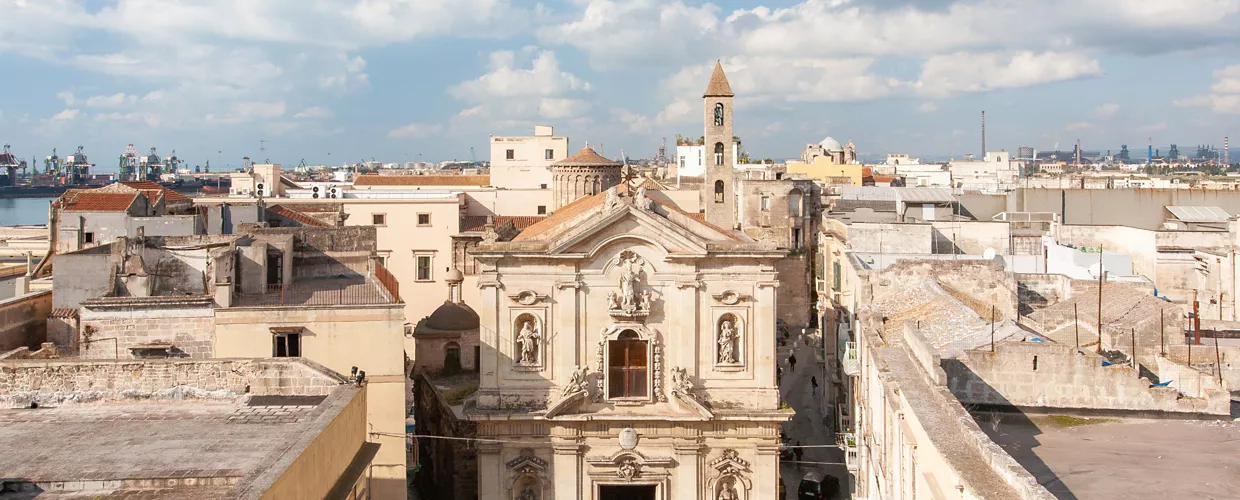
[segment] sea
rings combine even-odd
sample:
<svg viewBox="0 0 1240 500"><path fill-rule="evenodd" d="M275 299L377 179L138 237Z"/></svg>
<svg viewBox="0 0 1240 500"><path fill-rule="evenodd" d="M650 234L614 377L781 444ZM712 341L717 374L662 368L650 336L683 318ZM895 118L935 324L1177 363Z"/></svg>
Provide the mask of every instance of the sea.
<svg viewBox="0 0 1240 500"><path fill-rule="evenodd" d="M43 198L0 198L0 226L27 225L47 225L48 219L49 203L55 199L53 196Z"/></svg>

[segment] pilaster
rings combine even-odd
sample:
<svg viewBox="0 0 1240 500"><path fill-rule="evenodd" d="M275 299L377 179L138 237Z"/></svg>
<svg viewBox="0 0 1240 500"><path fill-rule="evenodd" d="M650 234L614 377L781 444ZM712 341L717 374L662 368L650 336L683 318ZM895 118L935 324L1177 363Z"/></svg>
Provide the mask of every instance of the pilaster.
<svg viewBox="0 0 1240 500"><path fill-rule="evenodd" d="M588 494L584 488L583 479L583 460L584 452L581 445L574 442L556 440L553 444L553 457L552 470L554 486L554 500L562 500L587 498ZM483 496L479 498L500 498Z"/></svg>
<svg viewBox="0 0 1240 500"><path fill-rule="evenodd" d="M694 499L699 498L700 493L703 489L701 484L705 479L703 467L705 448L701 443L696 442L674 443L674 449L677 462L673 492L670 498L681 499Z"/></svg>
<svg viewBox="0 0 1240 500"><path fill-rule="evenodd" d="M755 500L784 500L778 496L779 468L778 445L759 445L757 450L758 459L752 464L754 475L753 491L751 498Z"/></svg>
<svg viewBox="0 0 1240 500"><path fill-rule="evenodd" d="M500 455L502 444L482 442L477 444L478 478L479 483L478 488L479 498L490 498L499 499L504 498L503 481L499 479L503 477L502 463Z"/></svg>

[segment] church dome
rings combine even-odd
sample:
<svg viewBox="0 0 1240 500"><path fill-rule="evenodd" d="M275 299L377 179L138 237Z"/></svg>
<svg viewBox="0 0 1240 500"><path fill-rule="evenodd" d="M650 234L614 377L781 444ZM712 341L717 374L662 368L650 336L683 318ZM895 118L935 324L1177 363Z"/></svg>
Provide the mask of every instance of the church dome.
<svg viewBox="0 0 1240 500"><path fill-rule="evenodd" d="M843 151L843 147L838 141L833 138L828 136L820 142L820 146L825 150L829 152L836 152Z"/></svg>
<svg viewBox="0 0 1240 500"><path fill-rule="evenodd" d="M451 301L445 301L443 305L436 309L431 315L427 317L424 324L427 328L444 331L459 331L474 330L479 328L479 316L468 305L455 303Z"/></svg>

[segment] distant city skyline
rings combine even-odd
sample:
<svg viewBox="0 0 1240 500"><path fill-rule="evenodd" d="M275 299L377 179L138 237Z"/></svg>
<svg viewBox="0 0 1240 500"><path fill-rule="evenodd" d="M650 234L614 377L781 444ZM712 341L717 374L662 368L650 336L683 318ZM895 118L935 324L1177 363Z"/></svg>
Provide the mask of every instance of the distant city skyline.
<svg viewBox="0 0 1240 500"><path fill-rule="evenodd" d="M981 153L979 113L987 111L987 143L992 150L1071 148L1079 138L1085 149L1144 150L1148 139L1192 153L1198 143L1222 147L1223 136L1240 136L1240 3L1214 0L1100 0L1017 3L994 0L686 1L552 0L536 4L517 0L325 1L222 2L126 0L0 1L0 62L6 75L0 97L0 139L24 159L45 157L55 146L63 155L82 145L101 171L111 171L126 145L176 154L190 165L239 166L242 156L288 164L338 164L373 159L388 162L470 160L470 146L485 160L488 135L529 135L535 123L552 125L575 146L603 143L608 156L652 157L661 141L695 130L704 78L720 58L737 94L736 133L754 158L794 158L806 144L829 137L854 142L864 158L900 152L931 160Z"/></svg>

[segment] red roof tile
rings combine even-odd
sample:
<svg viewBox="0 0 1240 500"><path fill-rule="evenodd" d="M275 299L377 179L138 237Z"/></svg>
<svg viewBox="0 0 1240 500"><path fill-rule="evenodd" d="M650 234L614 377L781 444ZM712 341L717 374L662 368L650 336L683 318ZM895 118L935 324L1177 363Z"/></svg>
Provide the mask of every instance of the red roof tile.
<svg viewBox="0 0 1240 500"><path fill-rule="evenodd" d="M543 220L547 216L507 216L499 215L494 217L494 223L497 227L502 225L509 221L513 221L515 229L523 230ZM488 217L486 216L467 216L463 218L461 232L483 231Z"/></svg>
<svg viewBox="0 0 1240 500"><path fill-rule="evenodd" d="M278 205L268 206L267 210L281 216L295 221L309 227L332 227L324 222L297 211Z"/></svg>
<svg viewBox="0 0 1240 500"><path fill-rule="evenodd" d="M560 166L613 166L620 167L622 164L601 156L587 145L573 155L563 160L554 163L553 165Z"/></svg>
<svg viewBox="0 0 1240 500"><path fill-rule="evenodd" d="M126 186L143 191L152 202L157 199L159 194L162 194L166 202L190 201L189 197L151 181L128 181L119 183Z"/></svg>
<svg viewBox="0 0 1240 500"><path fill-rule="evenodd" d="M367 174L356 177L354 181L354 186L490 186L490 175L385 175Z"/></svg>
<svg viewBox="0 0 1240 500"><path fill-rule="evenodd" d="M132 207L136 199L143 194L139 192L127 193L104 193L89 191L79 191L71 194L67 193L62 197L63 211L80 212L126 212Z"/></svg>

